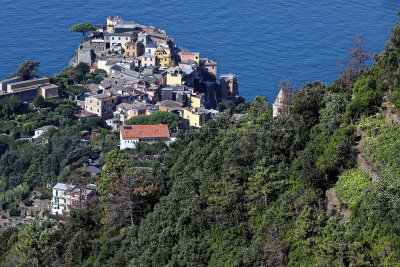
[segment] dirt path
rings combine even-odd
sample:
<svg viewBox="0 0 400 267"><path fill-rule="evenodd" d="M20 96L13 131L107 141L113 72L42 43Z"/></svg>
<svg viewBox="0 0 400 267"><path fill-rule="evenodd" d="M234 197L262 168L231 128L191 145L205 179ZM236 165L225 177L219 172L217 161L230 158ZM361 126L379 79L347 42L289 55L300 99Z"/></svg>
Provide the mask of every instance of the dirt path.
<svg viewBox="0 0 400 267"><path fill-rule="evenodd" d="M334 187L326 191L327 205L326 217L338 216L341 217L346 221L344 222L349 222L351 213L350 210L343 209L340 207L340 203L338 198L336 194L336 188Z"/></svg>

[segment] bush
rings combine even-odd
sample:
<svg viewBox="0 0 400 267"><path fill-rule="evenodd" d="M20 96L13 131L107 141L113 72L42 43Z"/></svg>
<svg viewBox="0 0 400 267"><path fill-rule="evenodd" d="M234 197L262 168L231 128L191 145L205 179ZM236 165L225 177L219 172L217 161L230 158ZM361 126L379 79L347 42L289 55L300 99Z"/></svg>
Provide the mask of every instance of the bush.
<svg viewBox="0 0 400 267"><path fill-rule="evenodd" d="M390 99L391 103L398 109L400 109L400 91L395 91L393 92L392 93Z"/></svg>
<svg viewBox="0 0 400 267"><path fill-rule="evenodd" d="M107 72L103 69L102 69L99 68L95 70L94 73L95 74L107 74Z"/></svg>
<svg viewBox="0 0 400 267"><path fill-rule="evenodd" d="M342 174L339 178L337 185L337 195L340 200L341 204L343 204L348 207L353 207L359 200L362 196L363 191L371 185L373 185L368 174L359 169L351 169Z"/></svg>
<svg viewBox="0 0 400 267"><path fill-rule="evenodd" d="M40 200L45 200L46 199L51 200L52 196L51 194L47 193L42 193L40 196Z"/></svg>
<svg viewBox="0 0 400 267"><path fill-rule="evenodd" d="M20 216L21 213L20 209L19 209L16 207L12 207L9 211L9 216L14 216L12 217L19 216Z"/></svg>
<svg viewBox="0 0 400 267"><path fill-rule="evenodd" d="M26 199L21 202L26 206L32 206L34 202L34 201L30 199Z"/></svg>

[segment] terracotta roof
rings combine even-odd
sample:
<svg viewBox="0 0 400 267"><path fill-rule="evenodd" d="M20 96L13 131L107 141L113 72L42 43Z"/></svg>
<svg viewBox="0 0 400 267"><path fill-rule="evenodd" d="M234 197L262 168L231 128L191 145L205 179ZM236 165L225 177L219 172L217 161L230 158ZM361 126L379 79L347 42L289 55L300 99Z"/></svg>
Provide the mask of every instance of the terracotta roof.
<svg viewBox="0 0 400 267"><path fill-rule="evenodd" d="M120 127L120 131L123 139L142 138L169 138L170 136L169 130L167 125L123 125L121 126Z"/></svg>

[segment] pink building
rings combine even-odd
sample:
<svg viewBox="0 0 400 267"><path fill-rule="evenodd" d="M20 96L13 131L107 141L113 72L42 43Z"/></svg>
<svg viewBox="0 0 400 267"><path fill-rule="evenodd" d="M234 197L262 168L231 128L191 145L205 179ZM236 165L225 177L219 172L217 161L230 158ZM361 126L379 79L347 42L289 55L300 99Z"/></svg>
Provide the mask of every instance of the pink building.
<svg viewBox="0 0 400 267"><path fill-rule="evenodd" d="M199 59L200 61L199 54L200 53L192 52L180 52L179 55L182 63L195 63L199 64Z"/></svg>
<svg viewBox="0 0 400 267"><path fill-rule="evenodd" d="M201 69L206 72L213 73L217 78L217 63L207 58L201 58L200 61L200 69Z"/></svg>

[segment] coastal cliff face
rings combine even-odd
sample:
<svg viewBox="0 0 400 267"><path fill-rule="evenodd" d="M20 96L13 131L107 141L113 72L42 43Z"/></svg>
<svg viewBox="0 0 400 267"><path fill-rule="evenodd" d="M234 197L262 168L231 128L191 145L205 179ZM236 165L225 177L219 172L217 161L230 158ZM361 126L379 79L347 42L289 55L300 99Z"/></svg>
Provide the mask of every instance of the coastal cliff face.
<svg viewBox="0 0 400 267"><path fill-rule="evenodd" d="M0 233L0 255L3 265L152 266L397 266L400 261L399 211L400 183L400 127L394 116L400 107L400 93L396 74L400 69L400 26L399 22L393 30L384 51L376 57L373 66L364 68L349 61L349 70L330 85L318 82L308 83L294 92L288 111L274 117L271 107L265 98L257 97L241 116L234 116L228 111L209 121L201 129L177 136L178 140L167 147L157 144L149 146L142 144L133 151L108 150L103 159L104 167L95 182L101 195L97 201L71 212L70 217L47 230L34 221L22 230L10 228ZM70 143L81 154L84 146L77 139L58 140L55 134L47 140L54 147L43 149L43 153ZM0 170L9 171L20 154L11 155L5 148L1 155ZM152 156L155 163L149 167L138 166L138 160L143 154ZM101 139L107 133L101 132L95 140L97 146L104 146L113 136ZM352 60L365 52L360 45ZM62 148L55 153L62 160ZM68 151L68 160L73 162L72 152ZM392 108L389 113L385 108L386 104ZM19 150L27 151L28 144ZM232 103L232 110L240 108ZM41 172L37 167L32 174ZM29 181L33 175L24 177Z"/></svg>

